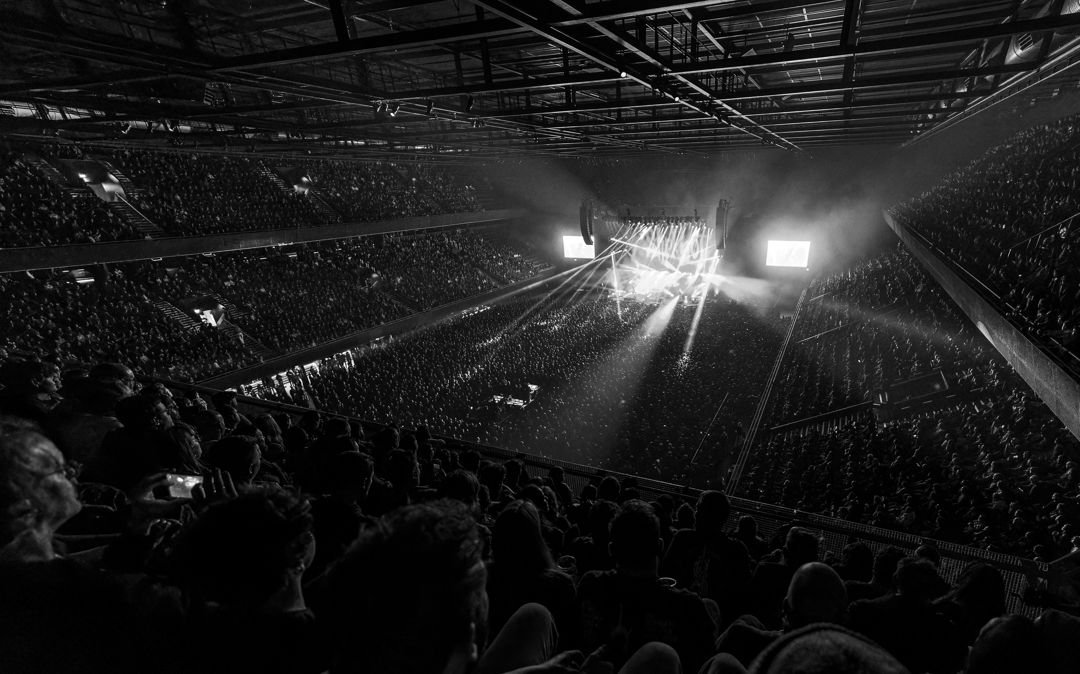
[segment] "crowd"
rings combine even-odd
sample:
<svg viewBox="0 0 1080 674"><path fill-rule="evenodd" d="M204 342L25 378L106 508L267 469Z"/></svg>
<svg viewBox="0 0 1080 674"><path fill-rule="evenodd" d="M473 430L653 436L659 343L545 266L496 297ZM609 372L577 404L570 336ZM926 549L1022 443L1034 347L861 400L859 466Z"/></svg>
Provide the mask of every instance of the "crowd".
<svg viewBox="0 0 1080 674"><path fill-rule="evenodd" d="M184 275L200 291L225 299L236 311L229 319L273 351L295 350L322 343L403 317L412 311L379 290L377 273L370 263L375 246L369 237L284 248L217 254L213 257L196 257L185 260L181 268ZM431 268L440 270L443 266L431 260Z"/></svg>
<svg viewBox="0 0 1080 674"><path fill-rule="evenodd" d="M432 166L421 164L410 165L382 162L371 164L324 160L303 162L302 166L310 176L317 194L324 198L348 219L368 221L481 210L473 186L460 183L447 173Z"/></svg>
<svg viewBox="0 0 1080 674"><path fill-rule="evenodd" d="M0 247L35 246L142 238L140 234L82 185L68 190L30 164L29 156L40 156L48 160L72 159L93 160L100 157L129 179L127 201L167 234L184 236L316 226L341 221L369 221L482 210L473 187L463 183L446 170L431 165L297 160L283 172L299 172L309 179L309 192L293 190L277 172L280 161L209 153L124 149L61 143L6 145L0 150ZM322 207L313 200L325 201L331 208Z"/></svg>
<svg viewBox="0 0 1080 674"><path fill-rule="evenodd" d="M293 228L326 224L326 218L308 203L306 195L284 191L264 174L265 169L260 160L237 156L121 149L109 151L107 157L139 187L141 200L162 220L156 224L168 232L187 236L239 231Z"/></svg>
<svg viewBox="0 0 1080 674"><path fill-rule="evenodd" d="M160 311L153 301L190 295L193 291L155 263L144 262L83 270L82 283L71 272L39 271L0 275L0 319L6 327L0 334L0 356L31 356L62 363L124 358L143 373L183 381L196 380L256 363L258 359L243 345L225 333L202 323L194 323L190 330Z"/></svg>
<svg viewBox="0 0 1080 674"><path fill-rule="evenodd" d="M962 394L944 409L882 425L867 417L834 431L781 431L769 436L750 452L739 492L746 497L859 522L989 549L1048 559L1069 551L1080 542L1074 523L1079 512L1072 505L1080 494L1080 444L1008 366L992 358L995 352L906 252L901 250L862 262L846 272L812 282L772 398L766 427L871 400L872 394L913 376L941 370L951 390Z"/></svg>
<svg viewBox="0 0 1080 674"><path fill-rule="evenodd" d="M412 234L388 235L380 238L371 252L371 263L381 274L385 289L414 309L425 310L465 297L496 289L501 283L479 266L472 264L473 258L468 250L478 237L469 234L467 230L454 230Z"/></svg>
<svg viewBox="0 0 1080 674"><path fill-rule="evenodd" d="M260 345L272 352L295 350L322 343L488 290L508 282L491 274L515 267L515 262L502 263L492 250L511 259L517 254L511 246L487 247L488 236L460 231L404 236L380 236L135 263L124 263L86 269L0 275L0 290L9 299L0 305L0 317L11 327L0 336L0 352L18 352L61 362L119 358L123 354L136 354L134 365L141 373L182 380L198 380L257 363ZM225 319L243 330L241 337L203 323L192 313L186 325L174 316L191 302L207 300L222 304ZM471 258L461 251L471 245L483 246L488 254Z"/></svg>
<svg viewBox="0 0 1080 674"><path fill-rule="evenodd" d="M537 277L550 268L549 264L545 263L526 242L492 229L481 232L461 230L461 254L473 265L485 270L504 282L514 283Z"/></svg>
<svg viewBox="0 0 1080 674"><path fill-rule="evenodd" d="M983 339L939 286L923 271L915 259L900 245L894 252L868 259L839 274L813 280L810 286L771 399L767 420L773 425L800 419L874 399L875 395L905 380L940 369L952 383L978 389L995 370L991 365L992 346Z"/></svg>
<svg viewBox="0 0 1080 674"><path fill-rule="evenodd" d="M8 149L0 149L0 247L5 248L55 245L71 243L88 243L139 238L139 233L134 230L100 200L88 192L81 198L74 197L42 175L23 158L22 154Z"/></svg>
<svg viewBox="0 0 1080 674"><path fill-rule="evenodd" d="M1080 164L1077 160L1080 147L1080 120L1075 116L1027 129L990 150L925 193L897 207L894 212L900 220L925 235L949 256L991 289L1005 305L1006 310L1043 340L1053 339L1061 350L1080 358L1080 270L1074 262L1080 254L1080 227L1063 221L1080 212Z"/></svg>
<svg viewBox="0 0 1080 674"><path fill-rule="evenodd" d="M749 418L782 335L775 321L719 296L703 304L692 339L697 304L666 301L662 304L613 299L601 293L578 293L567 297L525 296L381 345L326 359L314 370L297 370L274 378L259 387L260 395L284 401L313 400L321 408L377 421L426 426L440 433L567 460L676 481L695 482L714 480L740 438L742 420ZM525 409L493 400L501 394L528 403ZM537 387L529 400L528 385Z"/></svg>
<svg viewBox="0 0 1080 674"><path fill-rule="evenodd" d="M150 383L140 389L130 369L116 362L63 372L53 364L25 360L0 367L0 643L4 672L215 672L483 674L599 673L804 673L1071 674L1080 656L1080 618L1049 608L1036 620L1007 613L1006 584L998 568L972 561L953 579L932 545L913 550L855 542L834 551L813 530L788 524L763 537L750 515L734 520L726 494L707 490L694 499L663 494L651 499L630 479L597 475L575 492L562 468L528 469L520 460L492 460L465 443L433 438L427 430L368 425L312 410L301 415L244 408L230 392L204 397Z"/></svg>

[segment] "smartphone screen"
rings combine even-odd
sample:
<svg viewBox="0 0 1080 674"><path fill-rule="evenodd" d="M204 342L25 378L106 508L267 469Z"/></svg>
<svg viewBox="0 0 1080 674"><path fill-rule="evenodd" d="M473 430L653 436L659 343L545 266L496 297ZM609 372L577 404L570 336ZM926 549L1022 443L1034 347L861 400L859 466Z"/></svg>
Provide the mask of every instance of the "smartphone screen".
<svg viewBox="0 0 1080 674"><path fill-rule="evenodd" d="M192 489L203 482L203 476L177 474L167 474L168 485L167 488L169 497L176 499L190 499L192 496Z"/></svg>

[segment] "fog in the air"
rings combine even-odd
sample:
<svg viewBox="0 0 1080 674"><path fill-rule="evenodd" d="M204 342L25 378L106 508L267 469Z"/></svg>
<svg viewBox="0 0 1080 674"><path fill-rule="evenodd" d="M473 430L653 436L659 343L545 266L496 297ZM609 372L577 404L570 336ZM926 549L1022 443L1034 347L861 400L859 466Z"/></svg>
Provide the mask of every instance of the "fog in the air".
<svg viewBox="0 0 1080 674"><path fill-rule="evenodd" d="M1021 96L957 124L947 132L904 147L889 146L829 148L797 153L764 147L708 157L657 152L649 156L624 159L508 159L488 164L490 178L512 202L539 214L536 227L547 234L577 232L578 209L584 199L596 199L619 213L688 215L696 211L711 224L720 198L731 200L729 222L731 237L756 253L766 238L806 238L815 242L816 268L838 266L894 241L881 216L881 211L920 193L1015 132L1075 112L1080 94L1071 90L1035 106Z"/></svg>

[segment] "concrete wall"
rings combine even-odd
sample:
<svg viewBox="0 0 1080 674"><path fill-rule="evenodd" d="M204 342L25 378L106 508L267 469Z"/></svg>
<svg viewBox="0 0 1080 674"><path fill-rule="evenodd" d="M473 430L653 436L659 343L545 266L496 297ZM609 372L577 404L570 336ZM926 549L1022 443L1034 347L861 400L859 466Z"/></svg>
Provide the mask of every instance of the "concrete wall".
<svg viewBox="0 0 1080 674"><path fill-rule="evenodd" d="M1076 437L1080 439L1080 384L1074 379L1049 355L1000 314L993 304L975 289L979 283L977 279L963 275L945 262L945 257L928 241L893 218L890 213L884 213L887 223L928 272L942 287L1024 380Z"/></svg>
<svg viewBox="0 0 1080 674"><path fill-rule="evenodd" d="M45 247L0 249L0 273L26 270L90 266L96 264L192 255L209 252L220 252L264 247L442 227L496 222L521 217L525 212L517 208L491 211L447 214L362 223L339 224L314 227L220 234L197 237L180 237Z"/></svg>

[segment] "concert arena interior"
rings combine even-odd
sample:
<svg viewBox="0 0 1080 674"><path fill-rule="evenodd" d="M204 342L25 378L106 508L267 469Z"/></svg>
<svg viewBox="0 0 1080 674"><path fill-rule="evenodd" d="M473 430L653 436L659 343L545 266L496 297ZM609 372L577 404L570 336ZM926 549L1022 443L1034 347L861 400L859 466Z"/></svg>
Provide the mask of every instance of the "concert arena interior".
<svg viewBox="0 0 1080 674"><path fill-rule="evenodd" d="M0 666L3 674L832 674L1077 674L1080 670L1080 222L1080 0L11 0L0 3Z"/></svg>

